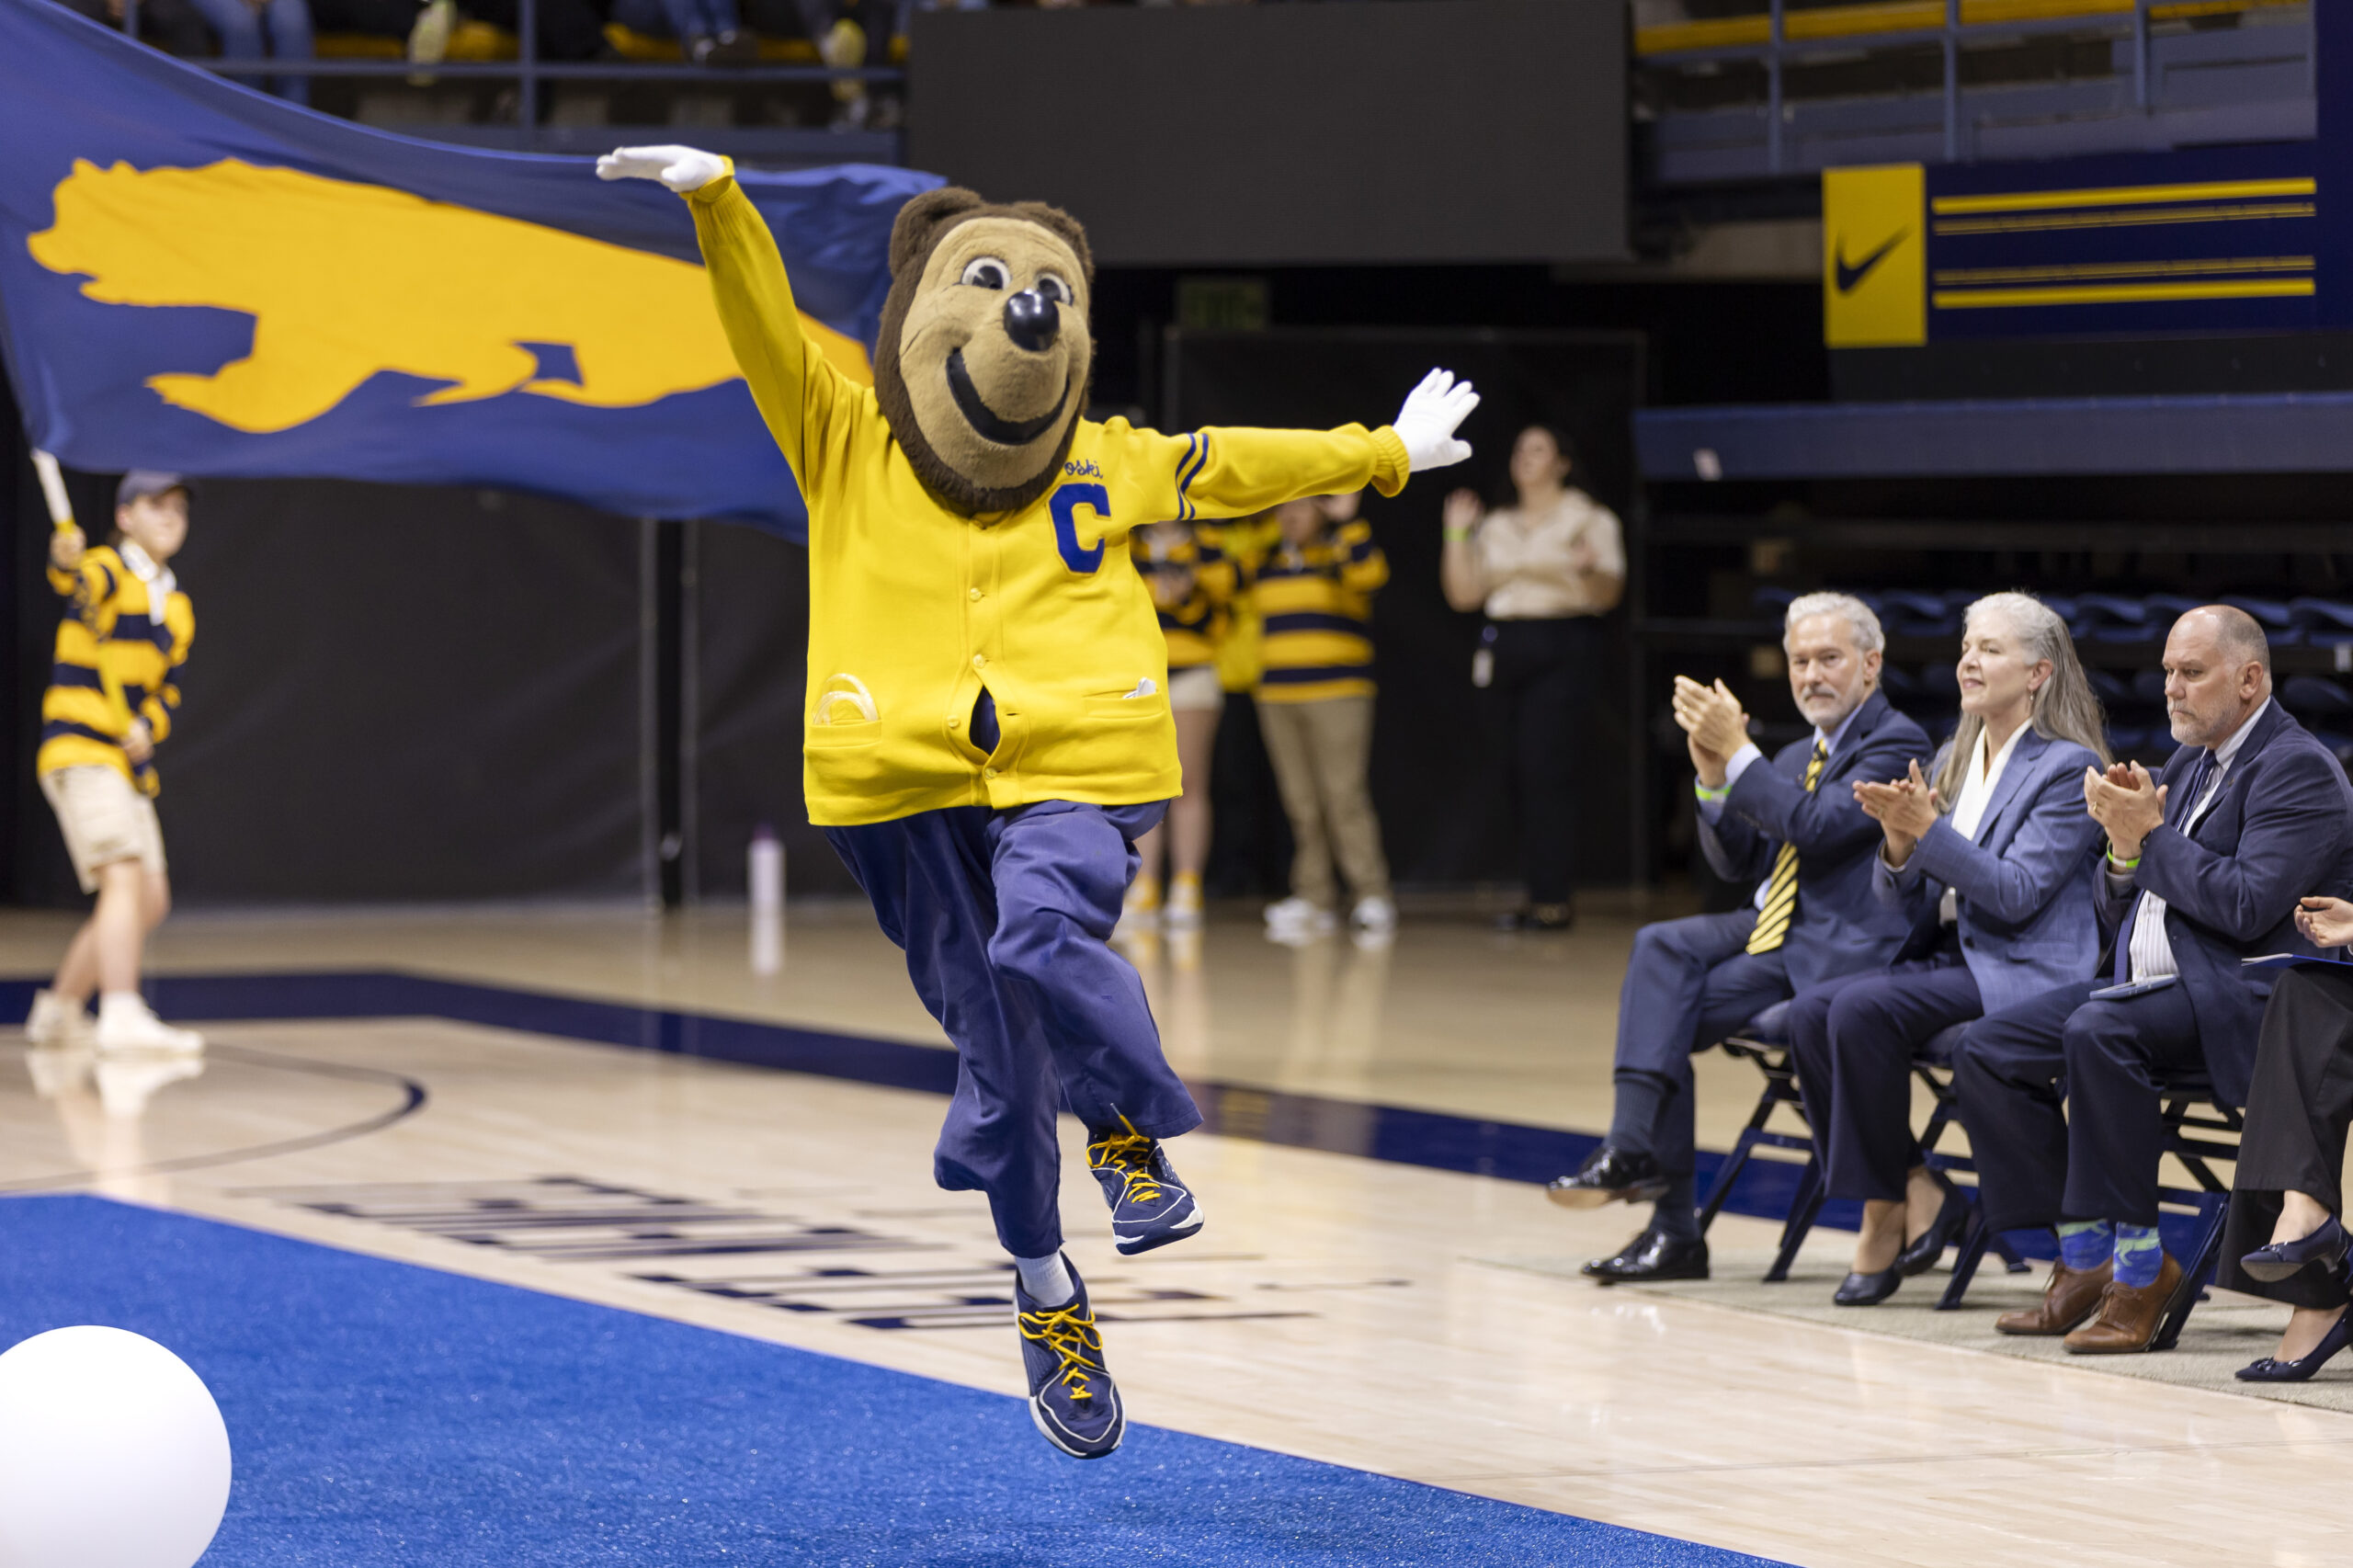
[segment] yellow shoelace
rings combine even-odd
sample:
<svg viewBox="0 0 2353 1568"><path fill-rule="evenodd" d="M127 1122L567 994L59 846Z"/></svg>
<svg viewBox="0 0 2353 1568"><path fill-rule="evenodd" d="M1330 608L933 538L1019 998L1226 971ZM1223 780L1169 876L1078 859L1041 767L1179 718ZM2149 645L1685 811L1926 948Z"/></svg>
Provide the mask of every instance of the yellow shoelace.
<svg viewBox="0 0 2353 1568"><path fill-rule="evenodd" d="M1053 1312L1020 1313L1018 1329L1025 1339L1040 1342L1061 1358L1061 1370L1056 1374L1074 1400L1091 1400L1094 1396L1086 1380L1097 1369L1086 1359L1087 1351L1100 1353L1101 1344L1091 1309L1082 1313L1074 1304Z"/></svg>
<svg viewBox="0 0 2353 1568"><path fill-rule="evenodd" d="M1134 1132L1131 1124L1128 1132L1110 1134L1087 1147L1092 1168L1116 1168L1123 1174L1123 1199L1148 1202L1159 1199L1163 1190L1148 1164L1155 1146L1153 1139Z"/></svg>

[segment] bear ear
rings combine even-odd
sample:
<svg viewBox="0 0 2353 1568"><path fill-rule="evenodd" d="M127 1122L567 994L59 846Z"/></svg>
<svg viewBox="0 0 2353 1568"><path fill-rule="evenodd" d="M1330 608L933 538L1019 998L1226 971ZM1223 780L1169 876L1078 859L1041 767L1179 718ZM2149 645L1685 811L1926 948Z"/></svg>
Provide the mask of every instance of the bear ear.
<svg viewBox="0 0 2353 1568"><path fill-rule="evenodd" d="M942 187L919 194L904 204L895 219L890 243L889 264L893 278L906 275L928 255L939 232L957 217L986 204L977 193L962 187Z"/></svg>
<svg viewBox="0 0 2353 1568"><path fill-rule="evenodd" d="M1087 282L1091 285L1093 278L1093 261L1085 229L1075 219L1063 210L1042 202L1026 201L1014 204L1010 210L1022 218L1047 229L1064 240L1075 253Z"/></svg>

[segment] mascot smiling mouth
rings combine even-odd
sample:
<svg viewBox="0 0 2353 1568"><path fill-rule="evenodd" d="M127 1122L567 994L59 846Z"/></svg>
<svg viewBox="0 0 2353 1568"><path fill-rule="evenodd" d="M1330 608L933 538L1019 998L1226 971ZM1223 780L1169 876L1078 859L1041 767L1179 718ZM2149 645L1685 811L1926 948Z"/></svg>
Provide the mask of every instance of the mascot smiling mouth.
<svg viewBox="0 0 2353 1568"><path fill-rule="evenodd" d="M1017 422L1006 420L990 410L972 381L960 348L949 353L946 369L951 394L959 410L978 434L994 444L1010 447L1023 447L1053 426L1060 419L1070 392L1069 379L1051 409L1034 419Z"/></svg>

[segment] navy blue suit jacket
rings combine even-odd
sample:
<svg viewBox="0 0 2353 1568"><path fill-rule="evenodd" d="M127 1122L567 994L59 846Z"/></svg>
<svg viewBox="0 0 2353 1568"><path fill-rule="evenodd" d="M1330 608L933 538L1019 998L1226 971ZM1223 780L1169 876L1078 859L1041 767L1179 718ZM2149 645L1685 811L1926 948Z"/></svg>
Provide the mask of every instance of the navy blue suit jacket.
<svg viewBox="0 0 2353 1568"><path fill-rule="evenodd" d="M2133 888L2120 896L2111 892L2104 870L2097 880L2102 930L2115 933L2112 954L2127 954L2141 891L2166 899L2165 930L2199 1030L2200 1045L2217 1096L2233 1107L2245 1104L2260 1023L2274 973L2242 970L2241 959L2276 952L2311 952L2291 918L2302 895L2344 885L2348 849L2353 849L2353 790L2336 758L2274 701L2262 714L2231 766L2213 805L2187 835L2178 827L2194 806L2188 790L2205 748L2179 747L2157 778L2170 789L2163 824L2146 837Z"/></svg>
<svg viewBox="0 0 2353 1568"><path fill-rule="evenodd" d="M1768 761L1749 766L1733 785L1717 823L1699 822L1699 846L1718 875L1729 881L1757 881L1768 876L1782 843L1795 843L1800 857L1796 916L1783 949L1790 984L1799 992L1831 978L1887 964L1906 933L1905 920L1874 896L1871 868L1883 831L1854 801L1851 785L1858 780L1884 782L1904 776L1914 759L1925 763L1930 749L1926 733L1874 690L1856 714L1813 793L1802 783L1814 744L1811 736L1793 742Z"/></svg>
<svg viewBox="0 0 2353 1568"><path fill-rule="evenodd" d="M1924 956L1942 939L1938 910L1946 887L1958 892L1957 924L1962 956L1979 987L1984 1012L1993 1013L2051 990L2093 978L2098 962L2101 933L2094 913L2096 861L2102 833L2085 807L2082 773L2099 760L2088 747L2029 730L2019 736L1972 841L1941 816L1919 842L1901 872L1892 871L1874 855L1875 887L1911 922L1911 933L1898 959Z"/></svg>

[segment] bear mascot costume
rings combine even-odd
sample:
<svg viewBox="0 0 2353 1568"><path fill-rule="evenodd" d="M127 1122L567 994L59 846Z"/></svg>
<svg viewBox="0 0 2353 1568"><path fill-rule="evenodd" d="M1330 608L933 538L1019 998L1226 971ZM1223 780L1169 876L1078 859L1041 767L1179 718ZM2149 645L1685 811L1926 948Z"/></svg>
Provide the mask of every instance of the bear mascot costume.
<svg viewBox="0 0 2353 1568"><path fill-rule="evenodd" d="M1096 1459L1118 1448L1125 1423L1084 1284L1062 1250L1056 1117L1063 1103L1084 1122L1120 1252L1136 1254L1196 1233L1202 1210L1162 1148L1201 1119L1164 1057L1138 973L1108 947L1142 836L1181 790L1164 645L1149 588L1126 547L1130 530L1151 521L1248 515L1292 499L1371 487L1393 495L1411 473L1468 457L1453 432L1478 401L1469 385L1433 370L1389 426L1322 432L1207 428L1177 437L1085 417L1092 361L1090 254L1080 224L1045 204L996 205L953 187L909 199L896 219L870 389L839 373L802 332L776 242L723 156L668 146L620 149L598 160L599 176L655 178L688 200L722 322L762 415L797 479L807 508L811 601L803 780L808 809L854 874L960 1057L958 1081L934 1158L939 1186L985 1193L999 1239L1015 1259L1017 1320L1035 1425L1064 1453Z"/></svg>

